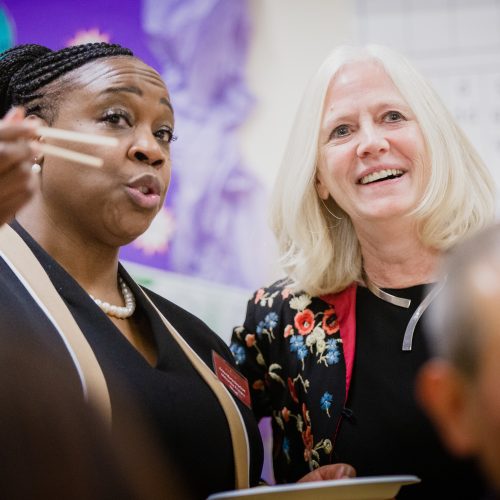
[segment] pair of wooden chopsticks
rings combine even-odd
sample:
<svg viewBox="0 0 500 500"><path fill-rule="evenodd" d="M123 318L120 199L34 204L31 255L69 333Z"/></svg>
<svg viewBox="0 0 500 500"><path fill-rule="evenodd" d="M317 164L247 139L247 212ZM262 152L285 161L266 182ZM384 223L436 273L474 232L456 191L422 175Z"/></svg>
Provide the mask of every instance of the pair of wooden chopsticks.
<svg viewBox="0 0 500 500"><path fill-rule="evenodd" d="M117 146L119 142L117 138L60 129L40 126L35 129L40 136L51 138L89 144L111 146ZM41 153L58 157L86 165L99 167L103 165L103 159L92 155L85 154L50 144L41 142L37 142L37 148Z"/></svg>

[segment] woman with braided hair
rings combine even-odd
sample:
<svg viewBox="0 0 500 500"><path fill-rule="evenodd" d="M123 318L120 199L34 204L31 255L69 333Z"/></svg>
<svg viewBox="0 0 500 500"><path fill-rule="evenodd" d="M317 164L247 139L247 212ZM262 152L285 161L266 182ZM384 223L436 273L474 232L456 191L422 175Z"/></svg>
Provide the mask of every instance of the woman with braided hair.
<svg viewBox="0 0 500 500"><path fill-rule="evenodd" d="M0 203L1 222L7 221L34 190L31 200L19 211L11 225L0 227L0 299L1 343L20 339L35 350L48 350L64 364L67 381L116 425L121 416L114 402L124 395L135 403L153 430L157 443L177 466L196 498L206 498L210 493L258 483L262 462L262 444L250 407L232 395L214 376L213 359L231 377L233 360L227 345L202 322L162 297L138 286L118 262L119 248L143 234L163 204L170 178L170 144L174 138L174 115L167 88L158 73L118 45L99 43L71 47L56 51L37 45L16 46L0 55L0 114L5 117L0 127L0 177L3 197L9 175L14 178L11 199ZM42 126L116 138L117 147L64 143L73 150L102 157L102 167L92 167L40 153L29 140L36 137L42 145L58 142L35 131ZM27 160L40 166L35 189L29 186L31 174L25 169ZM189 475L194 473L196 480L187 482Z"/></svg>

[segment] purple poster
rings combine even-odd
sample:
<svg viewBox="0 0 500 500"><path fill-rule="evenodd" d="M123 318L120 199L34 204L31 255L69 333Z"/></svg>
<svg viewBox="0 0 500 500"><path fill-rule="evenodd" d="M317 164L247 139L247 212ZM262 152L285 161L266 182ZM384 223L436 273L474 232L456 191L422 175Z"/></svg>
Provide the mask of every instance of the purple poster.
<svg viewBox="0 0 500 500"><path fill-rule="evenodd" d="M159 71L167 82L175 109L177 141L172 145L172 181L166 203L148 231L136 241L122 250L122 258L157 268L248 288L257 288L265 281L268 261L266 239L267 192L242 160L238 143L238 130L247 118L253 104L244 76L251 27L246 0L88 0L83 2L20 0L9 0L0 4L0 46L2 50L19 43L39 43L54 49L88 41L107 41L131 48L136 55Z"/></svg>

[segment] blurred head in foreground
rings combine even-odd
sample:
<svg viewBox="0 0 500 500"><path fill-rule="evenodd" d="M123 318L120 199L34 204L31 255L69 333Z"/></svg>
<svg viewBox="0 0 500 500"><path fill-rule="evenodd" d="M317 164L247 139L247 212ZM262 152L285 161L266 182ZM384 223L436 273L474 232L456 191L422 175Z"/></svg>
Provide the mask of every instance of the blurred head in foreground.
<svg viewBox="0 0 500 500"><path fill-rule="evenodd" d="M472 456L477 458L485 474L496 491L500 492L500 268L500 224L495 224L458 247L449 257L445 268L447 283L429 313L429 338L435 357L425 365L420 373L417 386L419 398L450 450L460 456Z"/></svg>

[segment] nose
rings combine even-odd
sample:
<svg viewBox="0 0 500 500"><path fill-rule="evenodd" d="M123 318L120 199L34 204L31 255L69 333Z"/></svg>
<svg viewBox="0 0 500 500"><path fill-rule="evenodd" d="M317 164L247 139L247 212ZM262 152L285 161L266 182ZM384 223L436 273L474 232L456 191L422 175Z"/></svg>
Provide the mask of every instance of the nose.
<svg viewBox="0 0 500 500"><path fill-rule="evenodd" d="M138 129L133 143L129 149L128 154L129 159L143 163L158 169L166 164L168 152L161 147L156 138L150 130L140 130Z"/></svg>
<svg viewBox="0 0 500 500"><path fill-rule="evenodd" d="M360 131L360 137L357 149L357 154L360 158L372 155L379 155L389 150L389 143L382 129L375 124L371 123L363 125Z"/></svg>

